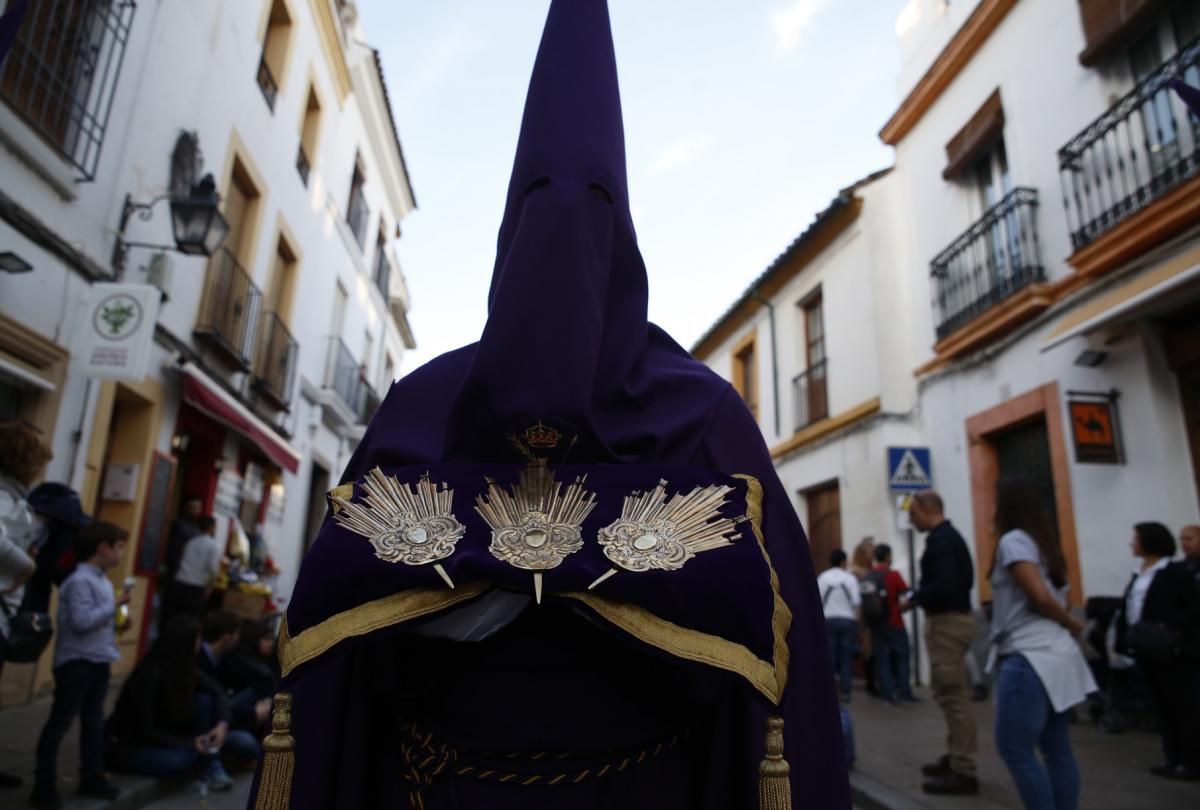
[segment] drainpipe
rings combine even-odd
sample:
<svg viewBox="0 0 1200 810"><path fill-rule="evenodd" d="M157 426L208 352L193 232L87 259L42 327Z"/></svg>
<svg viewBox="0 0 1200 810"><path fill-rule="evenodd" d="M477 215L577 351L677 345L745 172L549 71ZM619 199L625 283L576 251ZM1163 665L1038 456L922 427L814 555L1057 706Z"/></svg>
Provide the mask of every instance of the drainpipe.
<svg viewBox="0 0 1200 810"><path fill-rule="evenodd" d="M770 336L771 343L772 391L774 414L774 430L777 438L780 434L780 417L778 375L778 361L776 331L775 308L771 302L763 297L755 290L751 296L754 300L768 308Z"/></svg>

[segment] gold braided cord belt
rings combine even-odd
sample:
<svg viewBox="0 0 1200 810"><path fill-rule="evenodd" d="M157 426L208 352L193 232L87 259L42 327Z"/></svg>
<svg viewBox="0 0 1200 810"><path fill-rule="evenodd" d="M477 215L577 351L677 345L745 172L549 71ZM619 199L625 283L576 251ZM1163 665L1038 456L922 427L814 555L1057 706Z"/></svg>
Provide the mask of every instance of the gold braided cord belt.
<svg viewBox="0 0 1200 810"><path fill-rule="evenodd" d="M561 752L505 753L480 752L439 742L432 734L419 729L415 722L401 726L401 750L404 760L403 778L414 786L410 794L410 807L414 810L424 810L422 791L433 784L435 778L448 774L459 777L529 786L571 784L602 778L640 765L675 748L691 735L687 730L632 751L583 754Z"/></svg>

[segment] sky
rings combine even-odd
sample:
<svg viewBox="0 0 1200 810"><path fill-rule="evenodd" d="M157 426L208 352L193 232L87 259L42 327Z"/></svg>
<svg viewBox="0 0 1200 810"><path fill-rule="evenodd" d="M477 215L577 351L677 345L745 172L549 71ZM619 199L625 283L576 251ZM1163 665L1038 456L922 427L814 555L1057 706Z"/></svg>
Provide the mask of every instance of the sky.
<svg viewBox="0 0 1200 810"><path fill-rule="evenodd" d="M891 151L876 135L898 104L899 49L894 24L906 0L609 0L624 114L631 209L649 279L649 316L688 349L845 186L893 162ZM380 52L418 208L403 221L397 249L412 299L409 317L419 347L403 358L401 376L445 351L476 341L482 330L499 226L529 78L550 0L439 0L435 3L359 0L363 37Z"/></svg>

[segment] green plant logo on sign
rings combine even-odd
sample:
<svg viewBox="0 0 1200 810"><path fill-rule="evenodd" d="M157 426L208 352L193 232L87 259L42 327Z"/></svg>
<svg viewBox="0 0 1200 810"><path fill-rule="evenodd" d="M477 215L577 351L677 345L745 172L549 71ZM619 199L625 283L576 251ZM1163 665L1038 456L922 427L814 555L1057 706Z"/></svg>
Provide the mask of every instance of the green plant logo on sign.
<svg viewBox="0 0 1200 810"><path fill-rule="evenodd" d="M94 311L93 325L96 331L102 338L112 341L120 341L135 333L141 325L143 315L141 303L132 296L125 293L117 293L102 300Z"/></svg>

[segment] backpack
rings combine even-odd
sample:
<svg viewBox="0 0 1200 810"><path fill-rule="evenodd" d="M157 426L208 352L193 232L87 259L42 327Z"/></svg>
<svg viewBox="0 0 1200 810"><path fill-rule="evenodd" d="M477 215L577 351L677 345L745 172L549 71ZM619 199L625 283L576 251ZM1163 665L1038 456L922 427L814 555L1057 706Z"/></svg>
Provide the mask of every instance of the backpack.
<svg viewBox="0 0 1200 810"><path fill-rule="evenodd" d="M861 610L864 621L869 625L882 625L888 620L889 612L888 595L886 585L886 571L872 570L860 581L861 603Z"/></svg>

